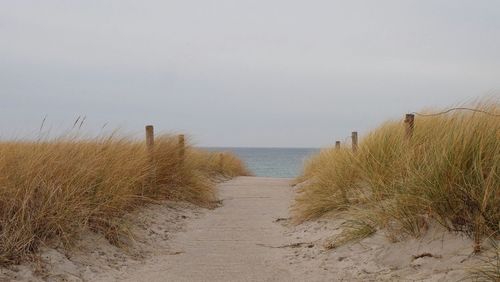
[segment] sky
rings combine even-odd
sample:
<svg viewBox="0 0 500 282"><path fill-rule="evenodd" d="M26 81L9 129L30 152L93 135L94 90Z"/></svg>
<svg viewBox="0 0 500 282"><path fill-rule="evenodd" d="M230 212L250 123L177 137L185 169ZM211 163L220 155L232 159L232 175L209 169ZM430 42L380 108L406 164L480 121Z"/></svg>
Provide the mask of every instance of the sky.
<svg viewBox="0 0 500 282"><path fill-rule="evenodd" d="M29 139L40 134L40 127L45 117L43 133L55 136L68 133L78 116L87 117L80 131L90 135L109 134L113 129L132 136L142 136L145 124L154 124L156 132L181 132L189 135L195 144L202 146L307 147L327 146L357 130L361 136L385 120L402 118L405 113L430 107L443 108L489 95L498 95L500 88L500 1L472 0L315 1L272 0L182 1L123 0L45 1L0 0L0 139Z"/></svg>

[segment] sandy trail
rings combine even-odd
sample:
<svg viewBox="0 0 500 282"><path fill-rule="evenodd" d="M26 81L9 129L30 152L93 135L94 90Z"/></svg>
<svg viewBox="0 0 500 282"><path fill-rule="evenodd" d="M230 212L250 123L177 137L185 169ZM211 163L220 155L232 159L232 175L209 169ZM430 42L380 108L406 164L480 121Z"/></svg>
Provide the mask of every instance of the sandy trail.
<svg viewBox="0 0 500 282"><path fill-rule="evenodd" d="M251 177L240 177L219 186L220 198L223 202L223 206L188 223L186 232L180 233L169 243L173 251L180 253L176 255L168 255L157 257L124 275L125 281L289 281L294 280L291 268L283 259L288 251L284 248L274 248L286 244L284 234L285 228L281 224L277 224L275 220L288 217L288 208L293 195L289 184L289 180Z"/></svg>
<svg viewBox="0 0 500 282"><path fill-rule="evenodd" d="M137 264L122 269L120 275L113 277L121 281L456 281L465 277L464 269L471 262L468 258L472 250L470 240L443 230L436 227L420 239L410 239L395 243L389 242L382 231L357 243L344 245L333 250L324 249L325 240L343 230L342 223L346 221L339 214L298 225L289 224L289 207L296 192L287 179L252 177L241 177L219 185L219 196L223 203L221 207L200 214L187 221L182 232L174 232L168 242L168 252L156 255ZM424 253L432 254L418 259L413 257Z"/></svg>
<svg viewBox="0 0 500 282"><path fill-rule="evenodd" d="M0 281L102 281L106 282L117 281L458 281L467 276L466 270L478 262L477 258L471 257L472 243L469 239L434 226L421 238L408 238L399 242L389 242L383 229L358 242L343 245L331 251L325 248L325 242L343 230L343 224L346 220L342 214L328 214L319 219L296 225L291 224L289 218L289 206L293 201L296 188L291 188L287 179L252 177L240 177L219 185L219 197L223 203L218 209L207 210L183 202L166 202L159 205L152 205L128 215L136 240L124 249L109 244L102 235L89 232L83 235L75 249L69 250L55 246L44 247L40 253L41 272L36 264L25 264L8 268L0 268Z"/></svg>

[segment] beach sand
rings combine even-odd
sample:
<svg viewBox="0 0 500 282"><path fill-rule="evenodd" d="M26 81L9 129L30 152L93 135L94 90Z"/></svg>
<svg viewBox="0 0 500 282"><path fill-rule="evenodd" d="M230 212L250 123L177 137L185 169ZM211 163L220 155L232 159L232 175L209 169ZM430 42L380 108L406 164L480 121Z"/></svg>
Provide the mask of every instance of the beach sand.
<svg viewBox="0 0 500 282"><path fill-rule="evenodd" d="M240 177L219 185L220 208L207 210L185 203L166 202L160 205L152 205L127 216L132 228L135 240L128 243L126 248L120 248L110 245L102 236L89 232L83 234L74 247L68 251L56 246L43 247L36 262L3 268L0 274L0 281L381 281L457 281L467 276L466 270L480 261L472 255L472 242L468 239L436 227L431 228L423 238L390 243L380 230L369 238L333 249L326 249L325 244L330 237L341 232L344 219L331 215L295 226L290 221L289 208L296 190L289 185L290 180L284 179L252 177Z"/></svg>

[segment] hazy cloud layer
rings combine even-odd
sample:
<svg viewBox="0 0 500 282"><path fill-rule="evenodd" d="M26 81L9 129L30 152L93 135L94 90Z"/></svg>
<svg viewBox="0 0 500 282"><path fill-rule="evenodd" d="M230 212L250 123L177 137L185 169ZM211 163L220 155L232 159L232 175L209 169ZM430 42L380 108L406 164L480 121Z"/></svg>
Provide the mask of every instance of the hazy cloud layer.
<svg viewBox="0 0 500 282"><path fill-rule="evenodd" d="M120 127L140 135L145 124L154 123L157 130L190 132L200 145L241 146L321 146L345 137L353 130L365 132L387 118L399 118L406 112L429 106L445 106L497 91L500 87L500 1L423 1L180 1L37 1L0 1L0 138L25 137L37 131L44 116L54 135L70 127L78 115L87 115L85 131L97 134L106 122L108 128Z"/></svg>

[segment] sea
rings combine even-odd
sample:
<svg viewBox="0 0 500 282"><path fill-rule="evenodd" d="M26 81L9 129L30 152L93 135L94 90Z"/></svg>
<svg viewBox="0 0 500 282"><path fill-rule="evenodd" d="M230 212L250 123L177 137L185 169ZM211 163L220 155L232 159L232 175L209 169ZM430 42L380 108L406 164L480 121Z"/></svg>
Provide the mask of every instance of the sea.
<svg viewBox="0 0 500 282"><path fill-rule="evenodd" d="M314 154L319 152L319 149L315 148L246 148L224 147L212 147L208 148L203 148L212 151L232 152L237 155L240 159L244 161L246 165L255 176L264 177L289 178L293 178L297 176L302 172L304 161L306 160Z"/></svg>

